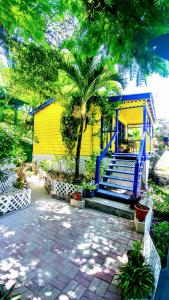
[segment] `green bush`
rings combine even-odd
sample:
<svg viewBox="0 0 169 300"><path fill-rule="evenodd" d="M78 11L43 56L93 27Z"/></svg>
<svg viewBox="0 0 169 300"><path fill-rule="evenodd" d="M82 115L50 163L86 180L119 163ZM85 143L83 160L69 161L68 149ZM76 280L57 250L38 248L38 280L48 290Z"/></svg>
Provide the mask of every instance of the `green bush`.
<svg viewBox="0 0 169 300"><path fill-rule="evenodd" d="M5 124L6 123L1 123L0 126L0 162L2 163L3 161L7 159L10 160L16 164L21 164L26 158L24 151L21 145L22 139L21 133L14 126Z"/></svg>
<svg viewBox="0 0 169 300"><path fill-rule="evenodd" d="M160 213L168 213L169 215L169 190L163 188L162 190L161 187L160 187L156 185L151 181L150 180L150 185L152 189L151 195L153 199L154 204L155 214L159 212Z"/></svg>
<svg viewBox="0 0 169 300"><path fill-rule="evenodd" d="M94 180L95 176L96 164L96 160L98 155L97 153L93 153L86 161L85 159L85 166L84 173L85 177L88 182L92 182ZM102 160L100 168L100 175L102 176L104 172L104 163Z"/></svg>
<svg viewBox="0 0 169 300"><path fill-rule="evenodd" d="M150 267L144 258L141 251L141 243L137 241L133 245L133 249L129 250L128 253L128 262L120 267L119 273L117 275L117 287L121 290L122 294L122 295L126 300L133 299L141 300L151 295L154 287L154 277L152 271Z"/></svg>
<svg viewBox="0 0 169 300"><path fill-rule="evenodd" d="M162 266L163 268L166 267L167 261L167 257L169 245L169 222L165 221L163 222L155 223L152 228L152 237L158 253L160 257Z"/></svg>

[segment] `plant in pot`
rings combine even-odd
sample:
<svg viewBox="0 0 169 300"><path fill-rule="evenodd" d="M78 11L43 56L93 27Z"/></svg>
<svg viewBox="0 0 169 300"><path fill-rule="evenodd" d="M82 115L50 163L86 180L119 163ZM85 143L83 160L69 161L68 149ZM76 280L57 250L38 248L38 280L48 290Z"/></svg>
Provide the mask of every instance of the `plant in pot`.
<svg viewBox="0 0 169 300"><path fill-rule="evenodd" d="M94 184L90 183L86 183L84 184L85 196L88 198L93 198L94 197L95 189L96 191L96 186Z"/></svg>
<svg viewBox="0 0 169 300"><path fill-rule="evenodd" d="M140 222L144 222L147 214L149 210L149 207L143 204L139 203L135 204L135 207L136 217L139 221Z"/></svg>
<svg viewBox="0 0 169 300"><path fill-rule="evenodd" d="M119 153L124 153L125 149L125 145L122 143L120 144L118 149Z"/></svg>
<svg viewBox="0 0 169 300"><path fill-rule="evenodd" d="M147 298L152 294L154 287L154 278L151 267L149 265L142 254L142 249L141 242L137 241L133 243L133 248L127 252L128 260L128 262L120 267L119 272L116 276L117 286L121 291L123 298L123 299L130 300L141 300Z"/></svg>
<svg viewBox="0 0 169 300"><path fill-rule="evenodd" d="M73 199L79 201L82 199L82 187L80 186L76 186L75 191L73 194Z"/></svg>

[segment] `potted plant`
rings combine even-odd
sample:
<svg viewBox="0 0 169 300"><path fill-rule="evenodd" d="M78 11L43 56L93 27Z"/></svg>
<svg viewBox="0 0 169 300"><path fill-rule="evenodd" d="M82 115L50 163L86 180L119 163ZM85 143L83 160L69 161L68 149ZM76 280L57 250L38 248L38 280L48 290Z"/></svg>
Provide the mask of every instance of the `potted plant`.
<svg viewBox="0 0 169 300"><path fill-rule="evenodd" d="M133 243L133 249L129 250L127 253L128 258L128 262L120 267L119 272L116 276L117 284L117 286L121 291L123 298L123 299L130 300L140 300L144 299L148 297L152 294L154 287L154 278L151 267L149 265L142 254L142 249L141 242L137 241Z"/></svg>
<svg viewBox="0 0 169 300"><path fill-rule="evenodd" d="M94 197L95 189L96 191L96 186L94 184L90 183L86 183L84 184L85 196L88 198L93 198Z"/></svg>
<svg viewBox="0 0 169 300"><path fill-rule="evenodd" d="M124 153L125 149L124 144L122 143L120 144L118 149L119 153Z"/></svg>
<svg viewBox="0 0 169 300"><path fill-rule="evenodd" d="M144 222L147 214L149 210L149 207L140 203L137 203L135 206L136 217L140 222Z"/></svg>
<svg viewBox="0 0 169 300"><path fill-rule="evenodd" d="M73 194L73 199L79 201L82 199L82 187L80 186L76 186L75 191Z"/></svg>

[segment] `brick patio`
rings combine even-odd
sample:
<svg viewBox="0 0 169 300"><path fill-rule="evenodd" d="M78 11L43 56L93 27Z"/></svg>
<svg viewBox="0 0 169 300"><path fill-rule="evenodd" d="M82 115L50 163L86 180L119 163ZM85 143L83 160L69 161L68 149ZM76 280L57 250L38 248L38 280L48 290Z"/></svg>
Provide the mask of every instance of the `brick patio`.
<svg viewBox="0 0 169 300"><path fill-rule="evenodd" d="M128 220L87 209L80 210L72 207L62 201L51 199L46 192L43 187L35 185L33 188L33 205L21 211L15 212L0 218L0 281L5 283L8 288L16 281L16 292L22 293L22 300L28 299L35 300L46 299L53 300L57 299L61 300L76 299L85 300L89 299L96 300L106 299L117 300L121 298L115 286L113 277L121 263L126 260L126 252L130 247L133 241L143 237L133 231L133 222Z"/></svg>

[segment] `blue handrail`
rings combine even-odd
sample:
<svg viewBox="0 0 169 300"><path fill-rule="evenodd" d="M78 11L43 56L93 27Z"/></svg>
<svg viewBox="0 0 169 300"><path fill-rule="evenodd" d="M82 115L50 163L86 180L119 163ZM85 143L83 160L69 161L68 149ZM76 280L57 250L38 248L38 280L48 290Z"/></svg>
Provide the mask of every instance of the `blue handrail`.
<svg viewBox="0 0 169 300"><path fill-rule="evenodd" d="M135 167L134 177L133 192L136 197L138 193L138 192L140 172L141 163L144 156L145 157L146 148L145 150L146 135L146 129L143 133L142 138L140 142L140 147L138 155L136 160Z"/></svg>
<svg viewBox="0 0 169 300"><path fill-rule="evenodd" d="M106 154L109 148L110 146L111 148L111 145L117 134L117 132L114 132L114 134L110 139L109 143L107 144L105 148L100 155L100 156L97 157L96 163L96 167L95 180L95 184L98 184L99 183L100 175L100 165L102 160Z"/></svg>

